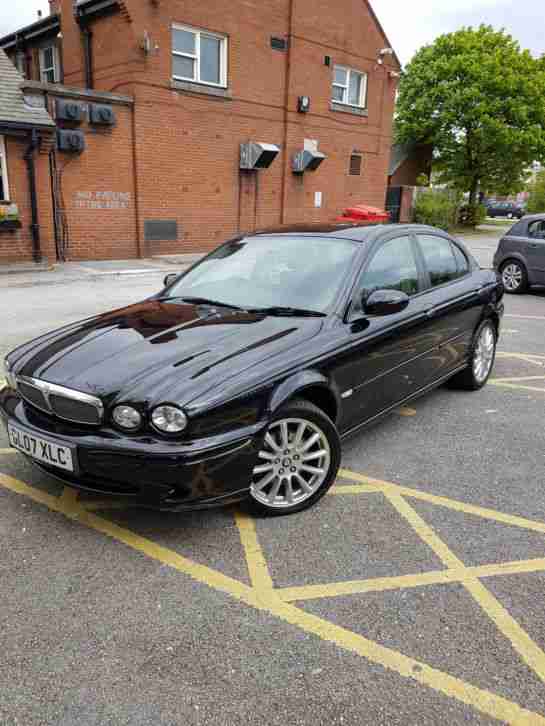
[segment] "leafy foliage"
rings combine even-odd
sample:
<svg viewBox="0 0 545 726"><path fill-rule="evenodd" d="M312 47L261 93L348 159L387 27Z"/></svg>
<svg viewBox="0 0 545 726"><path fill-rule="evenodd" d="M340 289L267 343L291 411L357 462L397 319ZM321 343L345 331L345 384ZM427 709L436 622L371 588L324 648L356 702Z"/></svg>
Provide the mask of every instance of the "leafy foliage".
<svg viewBox="0 0 545 726"><path fill-rule="evenodd" d="M533 161L545 159L545 60L534 58L506 33L484 25L477 29L467 28L439 37L434 43L419 50L405 71L400 84L396 121L396 143L432 143L435 151L434 167L439 171L439 181L470 193L469 204L474 206L479 188L505 194L523 189L525 172Z"/></svg>
<svg viewBox="0 0 545 726"><path fill-rule="evenodd" d="M419 190L416 199L414 210L414 220L416 223L425 224L441 228L447 231L456 224L458 216L459 198L456 194L448 190L428 189L430 190Z"/></svg>
<svg viewBox="0 0 545 726"><path fill-rule="evenodd" d="M527 208L529 213L545 213L545 170L538 173L534 182L529 185L529 195Z"/></svg>

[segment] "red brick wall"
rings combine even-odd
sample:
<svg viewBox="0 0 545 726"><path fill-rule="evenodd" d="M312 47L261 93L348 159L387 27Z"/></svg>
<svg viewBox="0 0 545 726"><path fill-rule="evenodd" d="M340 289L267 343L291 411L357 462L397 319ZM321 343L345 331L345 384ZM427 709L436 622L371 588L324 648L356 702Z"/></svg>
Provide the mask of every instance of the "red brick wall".
<svg viewBox="0 0 545 726"><path fill-rule="evenodd" d="M8 136L4 136L7 156L10 200L18 205L22 227L14 232L0 231L0 264L19 262L32 261L31 213L28 174L24 156L29 143L27 139ZM55 248L51 207L46 201L51 199L51 193L49 169L49 160L47 155L35 153L35 164L37 193L40 201L39 210L42 255L50 262L55 262Z"/></svg>
<svg viewBox="0 0 545 726"><path fill-rule="evenodd" d="M68 224L69 245L68 259L132 258L138 256L135 216L135 198L132 139L132 111L130 107L115 104L113 108L116 115L116 125L112 127L92 126L85 122L76 127L85 133L86 148L81 155L56 151L57 168L61 176L62 196Z"/></svg>

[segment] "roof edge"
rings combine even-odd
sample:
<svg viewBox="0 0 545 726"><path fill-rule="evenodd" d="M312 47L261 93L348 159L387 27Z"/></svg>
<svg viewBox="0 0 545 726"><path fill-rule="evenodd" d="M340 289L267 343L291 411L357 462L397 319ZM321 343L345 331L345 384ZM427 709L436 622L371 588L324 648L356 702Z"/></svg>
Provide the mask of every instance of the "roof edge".
<svg viewBox="0 0 545 726"><path fill-rule="evenodd" d="M387 42L388 46L394 50L393 57L400 71L402 70L403 66L388 37L369 0L362 0L368 8L371 15L374 21Z"/></svg>
<svg viewBox="0 0 545 726"><path fill-rule="evenodd" d="M31 24L21 28L0 38L0 48L5 50L10 47L16 45L18 38L32 37L50 32L60 27L60 14L53 14L39 20Z"/></svg>

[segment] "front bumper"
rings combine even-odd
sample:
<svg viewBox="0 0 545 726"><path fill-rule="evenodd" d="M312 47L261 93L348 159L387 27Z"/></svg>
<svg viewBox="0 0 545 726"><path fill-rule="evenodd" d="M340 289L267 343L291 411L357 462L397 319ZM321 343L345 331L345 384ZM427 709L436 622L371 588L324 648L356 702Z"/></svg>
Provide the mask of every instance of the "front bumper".
<svg viewBox="0 0 545 726"><path fill-rule="evenodd" d="M177 510L199 509L228 504L248 496L253 467L266 430L265 422L217 436L187 442L160 440L149 435L126 436L112 429L95 430L59 421L34 409L26 403L10 388L4 388L0 393L0 417L6 427L9 422L33 434L62 445L74 447L76 465L73 473L30 459L37 466L66 485L88 492L125 497L135 503L160 509Z"/></svg>

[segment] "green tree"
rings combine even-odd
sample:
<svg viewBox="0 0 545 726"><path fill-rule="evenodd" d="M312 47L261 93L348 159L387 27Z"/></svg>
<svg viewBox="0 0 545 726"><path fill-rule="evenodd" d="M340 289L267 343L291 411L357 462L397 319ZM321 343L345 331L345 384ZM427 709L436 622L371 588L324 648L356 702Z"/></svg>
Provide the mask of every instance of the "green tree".
<svg viewBox="0 0 545 726"><path fill-rule="evenodd" d="M530 213L545 213L545 170L538 172L534 181L529 186L528 211Z"/></svg>
<svg viewBox="0 0 545 726"><path fill-rule="evenodd" d="M396 142L401 143L431 143L434 148L434 167L439 173L439 180L469 194L470 208L475 206L479 190L509 193L523 189L526 171L533 161L545 159L545 58L535 59L505 32L483 25L477 29L466 28L439 37L433 44L420 49L407 67L401 79L396 114Z"/></svg>

